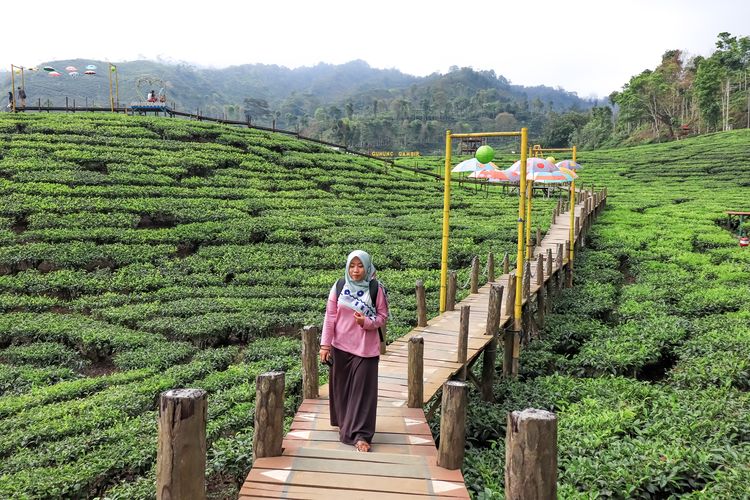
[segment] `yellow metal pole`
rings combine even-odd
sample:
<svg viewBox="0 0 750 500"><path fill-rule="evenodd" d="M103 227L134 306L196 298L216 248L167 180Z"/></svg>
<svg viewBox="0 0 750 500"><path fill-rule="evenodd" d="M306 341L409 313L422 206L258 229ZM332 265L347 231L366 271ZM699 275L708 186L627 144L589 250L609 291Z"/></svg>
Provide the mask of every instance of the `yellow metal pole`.
<svg viewBox="0 0 750 500"><path fill-rule="evenodd" d="M116 107L119 107L119 71L116 66L115 69L115 82L116 96L115 101Z"/></svg>
<svg viewBox="0 0 750 500"><path fill-rule="evenodd" d="M532 217L531 213L532 207L533 189L533 185L534 181L527 181L527 191L526 222L526 260L532 260L531 235L531 225Z"/></svg>
<svg viewBox="0 0 750 500"><path fill-rule="evenodd" d="M15 67L12 63L11 66L11 90L12 94L11 105L11 111L14 112L16 111L16 104L17 92L15 86L15 78L14 73Z"/></svg>
<svg viewBox="0 0 750 500"><path fill-rule="evenodd" d="M21 87L25 92L25 82L24 67L20 67L21 73Z"/></svg>
<svg viewBox="0 0 750 500"><path fill-rule="evenodd" d="M571 181L570 204L570 225L569 236L570 240L569 263L570 274L572 277L574 257L574 244L575 230L574 226L575 220L575 200L576 196L575 185L575 180ZM572 158L575 163L577 160L577 149L575 144L572 149Z"/></svg>
<svg viewBox="0 0 750 500"><path fill-rule="evenodd" d="M450 197L450 190L451 174L450 170L451 164L451 131L446 129L445 148L444 188L443 228L442 242L440 289L440 300L439 304L440 310L440 314L444 312L446 307L447 287L448 257L449 229Z"/></svg>
<svg viewBox="0 0 750 500"><path fill-rule="evenodd" d="M109 88L110 108L111 112L114 112L114 107L112 87L112 66L110 62L108 70L109 78Z"/></svg>
<svg viewBox="0 0 750 500"><path fill-rule="evenodd" d="M571 276L573 269L574 254L575 220L575 200L576 196L575 185L575 180L571 181L570 198L570 222L569 237L570 241L569 260L569 272Z"/></svg>
<svg viewBox="0 0 750 500"><path fill-rule="evenodd" d="M523 287L524 239L525 194L526 186L526 170L528 142L528 133L527 128L521 128L521 157L520 159L521 165L519 192L519 202L517 232L517 253L516 276L516 286L514 316L514 330L518 332L522 329L522 297Z"/></svg>

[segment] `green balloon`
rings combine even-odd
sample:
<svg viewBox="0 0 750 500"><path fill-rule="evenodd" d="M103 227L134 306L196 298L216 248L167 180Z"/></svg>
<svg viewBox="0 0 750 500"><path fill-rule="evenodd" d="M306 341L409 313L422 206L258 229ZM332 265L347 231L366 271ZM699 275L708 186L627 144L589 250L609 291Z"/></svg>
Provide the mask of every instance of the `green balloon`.
<svg viewBox="0 0 750 500"><path fill-rule="evenodd" d="M479 147L475 153L475 157L480 163L485 164L490 162L494 157L494 152L493 148L487 145L482 145L484 146Z"/></svg>

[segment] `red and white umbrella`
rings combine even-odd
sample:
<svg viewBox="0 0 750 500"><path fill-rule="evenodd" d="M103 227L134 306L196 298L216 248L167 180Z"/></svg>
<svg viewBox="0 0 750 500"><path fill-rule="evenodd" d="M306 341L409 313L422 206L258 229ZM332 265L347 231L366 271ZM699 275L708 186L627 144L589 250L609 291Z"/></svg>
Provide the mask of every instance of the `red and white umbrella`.
<svg viewBox="0 0 750 500"><path fill-rule="evenodd" d="M548 160L539 158L532 157L527 159L526 172L527 176L527 180L532 180L537 181L537 178L541 178L541 174L559 174L559 170L555 164ZM518 172L520 177L520 160L514 163L508 170L512 170ZM551 182L553 177L544 177L549 178Z"/></svg>
<svg viewBox="0 0 750 500"><path fill-rule="evenodd" d="M74 66L68 66L64 69L68 72L76 72L77 70L78 69Z"/></svg>
<svg viewBox="0 0 750 500"><path fill-rule="evenodd" d="M49 76L54 77L60 77L61 75L62 74L56 71L51 71L53 72L49 72Z"/></svg>
<svg viewBox="0 0 750 500"><path fill-rule="evenodd" d="M473 178L486 179L490 182L511 182L511 181L508 175L505 171L497 170L482 170L471 173L468 177Z"/></svg>
<svg viewBox="0 0 750 500"><path fill-rule="evenodd" d="M451 172L476 172L486 170L499 170L497 166L493 162L483 163L479 162L476 158L471 158L461 162L452 169Z"/></svg>

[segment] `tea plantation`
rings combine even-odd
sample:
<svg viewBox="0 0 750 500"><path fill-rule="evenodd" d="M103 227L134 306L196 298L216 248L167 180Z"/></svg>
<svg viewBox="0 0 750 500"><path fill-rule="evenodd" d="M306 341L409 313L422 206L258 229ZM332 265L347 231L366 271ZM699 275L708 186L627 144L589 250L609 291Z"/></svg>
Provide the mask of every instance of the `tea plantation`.
<svg viewBox="0 0 750 500"><path fill-rule="evenodd" d="M586 184L607 185L609 194L607 207L589 233L588 248L577 255L575 285L558 299L540 341L531 344L521 355L522 378L517 382L500 381L495 385L496 405L482 403L476 393L471 397L468 437L471 443L464 469L467 485L481 498L502 498L506 411L532 406L559 412L559 498L679 498L731 499L750 498L750 253L725 226L725 210L750 210L747 191L750 184L750 132L744 130L705 136L667 144L580 154Z"/></svg>
<svg viewBox="0 0 750 500"><path fill-rule="evenodd" d="M329 286L341 275L347 252L360 247L373 253L379 277L388 287L394 317L388 328L389 340L405 334L415 323L414 281L425 280L431 315L437 314L443 185L431 177L281 135L190 121L108 115L2 114L0 124L0 498L153 498L155 489L156 401L161 390L195 386L209 391L207 476L210 498L232 498L251 464L255 374L272 369L286 369L288 417L298 405L300 388L298 327L321 321ZM660 145L580 153L583 184L607 185L610 198L576 263L575 287L562 292L539 338L522 351L520 380L496 380L494 405L471 394L464 475L475 498L502 498L506 411L532 406L554 410L559 417L559 494L561 498L750 498L750 254L723 225L725 210L749 210L750 134L739 130ZM494 188L487 194L456 185L453 198L450 268L459 270L459 286L467 283L470 257L515 250L516 199ZM534 217L545 230L555 200L536 198ZM408 160L403 163L432 171L441 160Z"/></svg>
<svg viewBox="0 0 750 500"><path fill-rule="evenodd" d="M380 278L388 287L394 317L387 332L390 340L405 334L415 323L414 282L425 280L431 314L437 311L440 257L442 183L426 176L281 135L183 120L106 115L2 114L0 122L0 498L70 497L147 498L155 495L156 403L160 391L178 387L199 387L209 391L207 476L211 498L232 497L251 466L255 374L272 369L286 369L288 416L298 407L300 342L292 335L304 324L320 324L330 286L342 275L347 253L361 247L373 254ZM514 251L516 199L497 192L484 193L454 188L450 267L459 270L459 284L466 284L471 256ZM548 225L554 200L541 200L533 206L543 229Z"/></svg>

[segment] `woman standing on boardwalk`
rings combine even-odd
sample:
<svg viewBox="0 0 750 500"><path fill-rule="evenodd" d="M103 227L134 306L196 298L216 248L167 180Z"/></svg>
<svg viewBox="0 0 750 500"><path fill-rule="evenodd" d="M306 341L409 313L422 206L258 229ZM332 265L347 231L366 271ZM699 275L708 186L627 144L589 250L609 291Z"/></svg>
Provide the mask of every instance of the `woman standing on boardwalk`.
<svg viewBox="0 0 750 500"><path fill-rule="evenodd" d="M375 279L375 268L368 253L358 250L349 254L343 279L333 286L329 295L321 339L320 360L325 363L332 363L329 384L330 424L339 427L340 442L356 446L357 451L366 452L370 450L375 428L378 393L378 366L380 350L379 328L386 323L388 316L388 304L385 292Z"/></svg>

